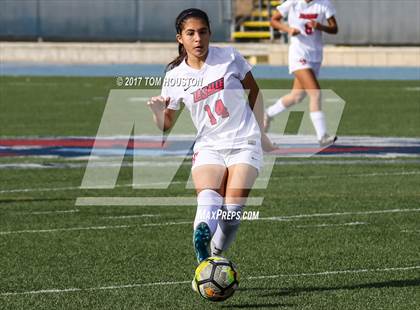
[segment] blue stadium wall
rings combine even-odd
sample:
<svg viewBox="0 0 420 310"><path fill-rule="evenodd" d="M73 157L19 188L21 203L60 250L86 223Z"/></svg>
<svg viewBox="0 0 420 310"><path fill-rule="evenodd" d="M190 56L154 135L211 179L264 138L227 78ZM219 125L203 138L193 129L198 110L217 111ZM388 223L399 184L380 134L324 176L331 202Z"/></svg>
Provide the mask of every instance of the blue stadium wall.
<svg viewBox="0 0 420 310"><path fill-rule="evenodd" d="M7 40L36 40L40 38L44 40L75 41L175 41L175 35L174 22L177 15L185 8L194 7L200 8L206 11L210 17L214 41L229 41L232 14L230 0L79 0L0 0L0 39Z"/></svg>
<svg viewBox="0 0 420 310"><path fill-rule="evenodd" d="M71 41L173 41L175 34L173 22L176 16L183 8L196 7L204 9L209 15L212 23L213 41L229 41L231 30L232 8L232 0L0 0L0 40L36 40L40 38L44 40ZM420 45L420 0L332 0L336 7L340 31L337 36L325 36L327 43L338 44L365 45Z"/></svg>
<svg viewBox="0 0 420 310"><path fill-rule="evenodd" d="M332 0L337 10L337 18L339 26L339 34L334 36L326 35L324 38L327 43L336 44L366 45L420 45L420 0Z"/></svg>

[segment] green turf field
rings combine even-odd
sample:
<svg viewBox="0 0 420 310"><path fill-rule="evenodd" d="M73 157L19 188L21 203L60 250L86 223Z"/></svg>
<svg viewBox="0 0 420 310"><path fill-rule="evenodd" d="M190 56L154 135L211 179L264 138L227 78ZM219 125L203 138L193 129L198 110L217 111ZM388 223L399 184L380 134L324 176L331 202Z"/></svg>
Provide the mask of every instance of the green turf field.
<svg viewBox="0 0 420 310"><path fill-rule="evenodd" d="M33 77L0 77L0 124L0 136L24 136L33 135L37 136L66 135L96 135L97 130L110 89L117 89L115 78L73 78L53 77L49 78ZM420 100L419 81L336 81L328 80L321 83L322 88L332 90L345 100L346 104L345 109L338 132L339 135L404 136L411 137L419 137ZM291 85L291 80L263 80L259 82L260 88L275 89L289 89Z"/></svg>
<svg viewBox="0 0 420 310"><path fill-rule="evenodd" d="M120 171L117 188L108 190L79 190L85 170L86 161L54 158L0 158L0 165L16 164L15 168L0 168L0 309L289 309L420 309L420 167L418 158L377 159L347 158L278 159L267 189L253 190L252 197L264 196L263 206L250 206L248 210L259 211L260 220L243 222L236 242L226 255L238 265L241 278L240 288L230 300L216 304L206 302L190 289L195 264L191 238L195 208L187 206L75 206L77 197L98 196L193 196L193 191L185 188L190 166L186 161L167 190L135 190L125 184L132 182L132 169L129 165ZM99 124L109 90L114 87L115 79L97 78L26 78L0 77L0 137L34 136L95 135ZM420 137L420 92L406 89L418 87L418 82L374 81L323 81L323 87L332 89L347 101L338 134L346 135L399 136ZM260 86L286 88L291 81L261 81ZM43 169L24 165L43 164Z"/></svg>

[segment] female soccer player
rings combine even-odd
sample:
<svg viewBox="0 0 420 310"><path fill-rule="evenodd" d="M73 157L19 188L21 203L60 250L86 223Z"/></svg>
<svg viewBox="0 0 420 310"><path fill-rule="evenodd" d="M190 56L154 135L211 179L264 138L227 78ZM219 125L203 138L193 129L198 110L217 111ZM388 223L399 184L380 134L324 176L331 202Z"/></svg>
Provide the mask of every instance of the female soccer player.
<svg viewBox="0 0 420 310"><path fill-rule="evenodd" d="M258 87L250 71L251 67L239 53L231 47L221 48L209 46L211 31L207 14L199 9L187 9L180 13L175 22L178 44L179 56L169 64L161 96L151 98L148 104L153 113L155 123L163 130L168 130L174 124L181 102L188 108L193 122L198 132L196 138L192 166L192 177L196 189L198 206L194 223L193 243L198 263L212 255L218 255L227 250L234 239L239 226L243 207L250 190L256 178L262 163L262 149L269 151L275 149L262 130L264 110ZM189 85L171 82L171 78L180 81L190 81ZM247 101L244 90L249 90ZM178 84L172 88L164 85ZM196 87L197 81L201 81L201 85ZM219 216L215 216L220 209Z"/></svg>
<svg viewBox="0 0 420 310"><path fill-rule="evenodd" d="M271 26L283 32L287 32L291 38L289 50L289 72L294 74L293 89L289 94L281 98L273 105L267 109L264 119L264 130L267 131L271 121L274 116L284 111L289 107L302 101L308 93L310 99L310 116L315 129L320 146L323 147L331 144L335 142L337 137L328 135L326 129L325 117L321 109L321 95L320 86L317 79L321 65L323 56L323 51L322 32L333 34L338 33L338 28L336 20L334 16L336 12L330 0L288 0L276 8L279 11L271 17ZM288 25L282 22L283 17L288 17Z"/></svg>

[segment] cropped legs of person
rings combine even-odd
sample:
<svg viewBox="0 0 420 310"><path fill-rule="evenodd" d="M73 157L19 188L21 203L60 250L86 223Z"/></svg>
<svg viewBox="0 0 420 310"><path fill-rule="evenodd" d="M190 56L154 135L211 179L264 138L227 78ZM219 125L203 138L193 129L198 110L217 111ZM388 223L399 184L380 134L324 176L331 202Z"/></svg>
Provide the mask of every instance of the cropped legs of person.
<svg viewBox="0 0 420 310"><path fill-rule="evenodd" d="M227 168L220 165L205 165L194 168L192 174L197 193L197 210L194 222L194 228L193 241L198 263L199 262L211 255L220 255L227 250L235 239L246 200L258 174L257 168L247 164L236 164ZM209 243L211 240L211 254L208 250ZM219 216L214 216L220 208Z"/></svg>
<svg viewBox="0 0 420 310"><path fill-rule="evenodd" d="M292 91L278 100L278 101L267 109L264 120L264 130L269 131L270 123L274 116L287 110L287 109L295 104L300 103L308 94L310 102L309 103L310 117L316 132L317 138L321 147L329 145L335 142L337 138L336 136L329 136L327 133L325 117L324 113L322 112L321 101L321 90L315 74L313 70L309 68L294 71L295 78L294 81Z"/></svg>
<svg viewBox="0 0 420 310"><path fill-rule="evenodd" d="M225 202L222 208L222 217L219 218L217 228L211 242L212 255L219 256L229 248L235 239L240 225L243 209L250 191L257 177L258 173L256 168L247 164L236 164L228 167L228 171L225 198Z"/></svg>

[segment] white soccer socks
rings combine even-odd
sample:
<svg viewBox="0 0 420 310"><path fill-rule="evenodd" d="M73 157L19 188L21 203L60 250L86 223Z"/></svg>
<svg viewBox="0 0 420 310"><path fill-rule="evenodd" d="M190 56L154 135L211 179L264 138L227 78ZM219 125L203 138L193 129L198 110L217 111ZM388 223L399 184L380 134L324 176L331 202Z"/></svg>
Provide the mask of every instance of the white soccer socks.
<svg viewBox="0 0 420 310"><path fill-rule="evenodd" d="M222 252L226 251L235 239L239 227L242 214L242 206L237 204L227 204L222 207L222 213L219 219L216 231L213 236L211 244L212 251L212 255L221 255Z"/></svg>
<svg viewBox="0 0 420 310"><path fill-rule="evenodd" d="M222 207L223 203L223 198L220 194L213 190L205 189L200 192L197 197L197 209L193 228L195 230L199 223L203 222L207 224L210 230L213 236L217 228L218 220L216 215L218 210Z"/></svg>
<svg viewBox="0 0 420 310"><path fill-rule="evenodd" d="M211 245L212 255L221 255L221 253L227 250L235 239L239 227L242 214L242 206L237 204L229 204L223 205L223 197L214 190L206 189L198 193L197 200L198 204L194 224L194 231L199 224L203 222L207 224L211 232L212 238Z"/></svg>
<svg viewBox="0 0 420 310"><path fill-rule="evenodd" d="M317 111L315 112L310 112L310 117L314 127L317 135L317 138L320 142L322 138L323 138L327 131L326 128L326 123L324 113L321 111ZM284 111L287 110L287 106L286 108L283 103L281 97L276 103L269 107L266 111L267 117L271 118Z"/></svg>
<svg viewBox="0 0 420 310"><path fill-rule="evenodd" d="M317 135L317 139L320 141L324 136L326 133L326 123L324 113L321 111L318 111L314 112L310 112L310 117L311 119Z"/></svg>
<svg viewBox="0 0 420 310"><path fill-rule="evenodd" d="M276 103L270 106L266 111L267 115L271 118L287 109L283 104L282 101L281 97L280 99L276 101Z"/></svg>

